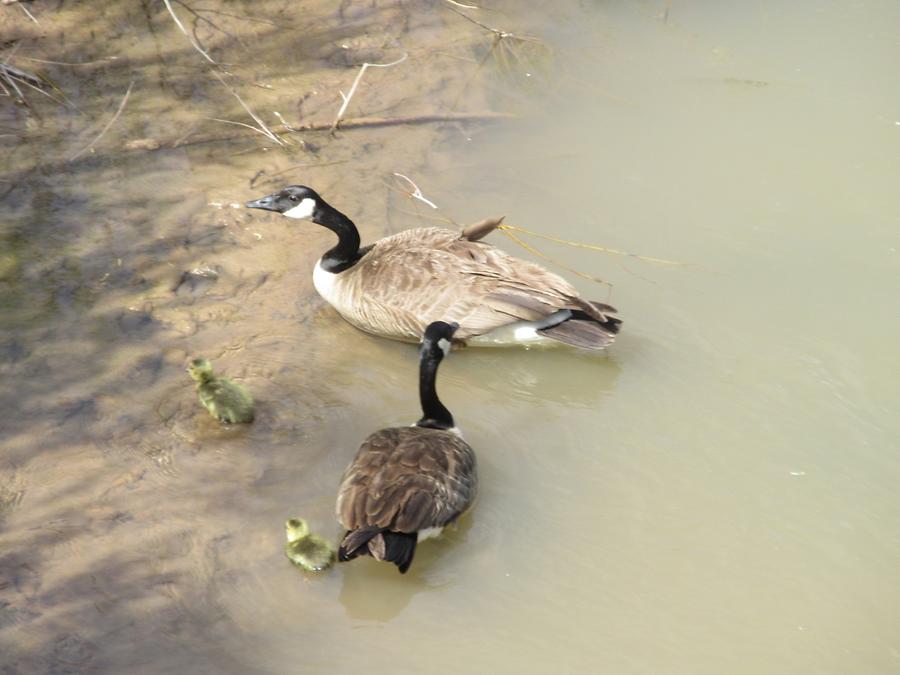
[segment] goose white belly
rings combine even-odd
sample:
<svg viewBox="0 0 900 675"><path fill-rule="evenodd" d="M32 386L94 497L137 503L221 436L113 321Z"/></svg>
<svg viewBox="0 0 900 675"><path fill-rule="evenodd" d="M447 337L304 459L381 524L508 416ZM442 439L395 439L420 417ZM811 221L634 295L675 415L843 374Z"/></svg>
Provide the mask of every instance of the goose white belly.
<svg viewBox="0 0 900 675"><path fill-rule="evenodd" d="M333 307L348 321L359 328L366 330L365 326L360 324L357 318L360 313L358 308L353 306L353 301L349 298L345 288L337 274L322 269L321 258L314 267L313 278L314 286L319 295Z"/></svg>
<svg viewBox="0 0 900 675"><path fill-rule="evenodd" d="M335 289L336 275L326 271L322 268L321 259L315 263L313 275L313 280L314 286L319 295L331 304L335 305L334 299Z"/></svg>

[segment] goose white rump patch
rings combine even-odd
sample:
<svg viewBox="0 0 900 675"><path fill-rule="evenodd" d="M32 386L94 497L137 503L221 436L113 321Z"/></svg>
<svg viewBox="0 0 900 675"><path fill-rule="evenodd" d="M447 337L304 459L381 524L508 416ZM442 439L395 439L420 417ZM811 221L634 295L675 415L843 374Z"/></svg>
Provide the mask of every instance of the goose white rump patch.
<svg viewBox="0 0 900 675"><path fill-rule="evenodd" d="M421 542L425 540L430 538L434 538L441 534L443 527L431 527L417 531L417 542Z"/></svg>
<svg viewBox="0 0 900 675"><path fill-rule="evenodd" d="M539 321L519 321L501 326L487 333L469 338L465 341L470 345L477 346L507 346L512 344L535 346L557 346L562 343L539 334L538 330L555 325L570 317L572 313L567 309L559 310Z"/></svg>

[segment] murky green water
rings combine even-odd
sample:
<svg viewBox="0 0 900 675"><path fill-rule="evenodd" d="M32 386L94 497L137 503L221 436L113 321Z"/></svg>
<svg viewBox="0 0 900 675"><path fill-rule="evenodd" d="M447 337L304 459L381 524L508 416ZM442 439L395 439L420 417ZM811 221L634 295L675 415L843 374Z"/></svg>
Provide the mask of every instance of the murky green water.
<svg viewBox="0 0 900 675"><path fill-rule="evenodd" d="M298 7L295 2L229 3L227 13L206 15L231 36L199 23L202 45L236 75L235 90L270 123L330 122L362 61L389 61L409 52L409 66L368 73L351 106L352 115L395 116L450 110L501 110L522 116L504 124L392 127L303 136L308 146L265 150L260 135L153 151L122 149L129 140L171 141L240 131L207 118L251 121L157 4L63 5L29 3L38 26L16 7L0 8L2 33L20 41L16 56L95 64L77 67L10 61L53 78L80 113L29 95L38 117L0 98L2 224L0 228L0 660L5 672L359 672L884 673L900 671L900 499L897 495L899 371L900 99L896 3L573 3L480 11L482 23L542 38L554 51L510 41L483 62L491 35L436 5L414 9L389 2ZM611 283L605 287L565 272L586 295L617 305L626 325L606 358L565 352L464 351L444 363L438 388L480 458L481 492L474 512L443 540L423 544L408 575L363 559L318 577L301 574L282 556L284 518L302 514L319 533L338 537L332 509L340 473L369 431L418 418L414 348L355 332L313 295L311 265L332 240L324 230L230 207L287 182L308 182L358 221L367 240L442 216L466 223L492 214L545 234L687 264L673 266L528 239L540 252ZM259 401L258 420L249 428L223 429L200 411L183 368L189 356L203 354L251 388ZM389 189L395 170L415 179L438 212ZM134 81L123 115L91 151L69 160L99 134ZM523 256L516 244L495 232L490 240ZM215 270L216 280L183 274L197 268Z"/></svg>

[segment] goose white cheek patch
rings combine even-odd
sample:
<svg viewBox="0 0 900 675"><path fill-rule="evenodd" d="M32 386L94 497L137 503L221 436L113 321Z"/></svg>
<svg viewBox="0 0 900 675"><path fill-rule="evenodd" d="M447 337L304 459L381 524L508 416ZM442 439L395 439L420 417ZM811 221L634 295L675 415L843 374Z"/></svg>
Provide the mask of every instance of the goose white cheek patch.
<svg viewBox="0 0 900 675"><path fill-rule="evenodd" d="M287 217L297 219L307 219L311 217L315 209L315 200L311 198L304 198L295 206L281 214Z"/></svg>
<svg viewBox="0 0 900 675"><path fill-rule="evenodd" d="M443 337L438 340L438 345L445 355L445 356L449 353L451 346L451 342Z"/></svg>

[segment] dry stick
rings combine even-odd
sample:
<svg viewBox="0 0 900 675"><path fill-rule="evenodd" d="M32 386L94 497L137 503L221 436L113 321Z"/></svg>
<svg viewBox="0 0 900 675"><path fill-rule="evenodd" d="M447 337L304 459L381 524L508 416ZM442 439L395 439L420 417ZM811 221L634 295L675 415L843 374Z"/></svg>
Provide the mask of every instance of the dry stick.
<svg viewBox="0 0 900 675"><path fill-rule="evenodd" d="M458 7L469 9L476 9L474 10L480 9L479 7L472 5L468 5L457 2L454 0L445 0L449 3Z"/></svg>
<svg viewBox="0 0 900 675"><path fill-rule="evenodd" d="M17 78L13 77L0 63L0 75L15 91L20 101L28 105L23 93L21 91L16 83ZM24 84L27 83L23 80L19 80Z"/></svg>
<svg viewBox="0 0 900 675"><path fill-rule="evenodd" d="M175 0L180 6L194 16L195 20L194 25L192 30L192 34L197 44L201 44L199 39L196 34L198 21L202 21L208 24L214 29L235 40L240 41L240 39L236 36L221 28L211 20L201 15L200 10L196 10L181 0Z"/></svg>
<svg viewBox="0 0 900 675"><path fill-rule="evenodd" d="M216 61L211 58L194 39L190 33L185 28L175 13L171 5L170 0L164 0L164 4L178 27L191 43L194 48L209 62L215 65L218 65Z"/></svg>
<svg viewBox="0 0 900 675"><path fill-rule="evenodd" d="M583 278L605 285L612 287L611 283L600 278L589 275L559 262L559 261L539 251L522 240L511 232L511 226L500 225L499 228L503 233L531 253L549 261L556 265L573 273Z"/></svg>
<svg viewBox="0 0 900 675"><path fill-rule="evenodd" d="M19 45L17 44L0 65L0 80L5 79L16 91L25 106L31 107L16 83L18 82L33 89L46 96L61 106L69 106L81 114L80 109L68 100L60 89L37 76L32 75L13 66L9 65L8 60L14 58L23 58L28 59L28 57L17 57L15 53ZM46 90L49 86L61 96L62 100L50 94Z"/></svg>
<svg viewBox="0 0 900 675"><path fill-rule="evenodd" d="M14 81L18 81L22 84L33 89L38 92L49 98L56 103L64 107L68 104L80 112L78 109L67 100L61 100L47 92L42 86L37 86L29 81L13 77L13 78L6 80L14 85ZM17 85L15 90L19 91Z"/></svg>
<svg viewBox="0 0 900 675"><path fill-rule="evenodd" d="M230 122L233 124L244 126L253 129L267 137L279 145L284 146L285 142L276 135L262 120L259 116L255 114L252 110L241 98L233 88L228 85L222 77L217 73L213 73L225 87L228 88L248 114L250 115L257 124L258 128L238 122ZM225 120L217 120L218 121L228 122Z"/></svg>
<svg viewBox="0 0 900 675"><path fill-rule="evenodd" d="M24 4L19 4L18 6L23 10L30 20L31 19L34 23L39 25L38 21L34 16L27 8Z"/></svg>
<svg viewBox="0 0 900 675"><path fill-rule="evenodd" d="M505 231L513 230L517 231L540 238L575 247L588 249L610 254L631 257L648 262L677 266L687 266L691 263L686 263L641 255L605 247L561 239L526 229L518 226L506 225L502 225L498 228Z"/></svg>
<svg viewBox="0 0 900 675"><path fill-rule="evenodd" d="M266 24L272 26L280 26L277 22L246 15L239 15L212 9L206 9L196 10L190 9L196 13L205 12L213 14L216 14L245 21Z"/></svg>
<svg viewBox="0 0 900 675"><path fill-rule="evenodd" d="M47 60L24 56L18 56L15 58L40 63L67 66L91 66L116 60L120 57L114 56L106 57L98 60L78 63L72 62L66 62Z"/></svg>
<svg viewBox="0 0 900 675"><path fill-rule="evenodd" d="M361 68L354 81L348 94L344 96L343 92L339 92L343 99L343 103L336 116L329 130L333 135L337 128L339 123L349 104L363 75L368 67L372 67L387 68L398 64L406 60L408 54L404 54L401 58L393 62L386 64L374 64L366 62L362 64Z"/></svg>
<svg viewBox="0 0 900 675"><path fill-rule="evenodd" d="M512 113L486 112L458 113L442 113L393 117L380 117L350 118L343 120L340 126L342 130L411 124L417 124L479 120L488 121L502 119L514 119L518 117ZM160 142L160 147L176 148L185 145L190 145L231 140L240 137L236 135L219 135L202 137L192 140L185 135L173 141ZM283 125L276 125L270 128L274 133L281 134L298 133L314 131L329 131L333 126L329 123L312 123L288 128Z"/></svg>
<svg viewBox="0 0 900 675"><path fill-rule="evenodd" d="M438 206L426 198L424 196L416 183L406 176L397 172L393 172L394 176L401 178L408 182L413 187L413 192L406 193L409 197L417 199L428 205L435 210Z"/></svg>
<svg viewBox="0 0 900 675"><path fill-rule="evenodd" d="M114 115L94 140L87 146L69 158L69 161L73 161L82 154L92 149L95 144L102 138L117 120L125 108L134 84L133 78L117 110Z"/></svg>
<svg viewBox="0 0 900 675"><path fill-rule="evenodd" d="M349 162L351 160L345 159L343 160L336 160L324 162L311 162L294 165L271 174L259 173L251 182L250 187L253 187L257 178L264 175L268 179L262 183L266 184L270 182L276 177L295 170L303 168L316 168L340 164Z"/></svg>
<svg viewBox="0 0 900 675"><path fill-rule="evenodd" d="M526 41L541 42L538 38L527 36L520 36L513 33L494 28L482 23L460 11L452 6L448 6L447 8L460 16L484 29L485 29L493 33L498 39L509 38L514 38L520 40Z"/></svg>

